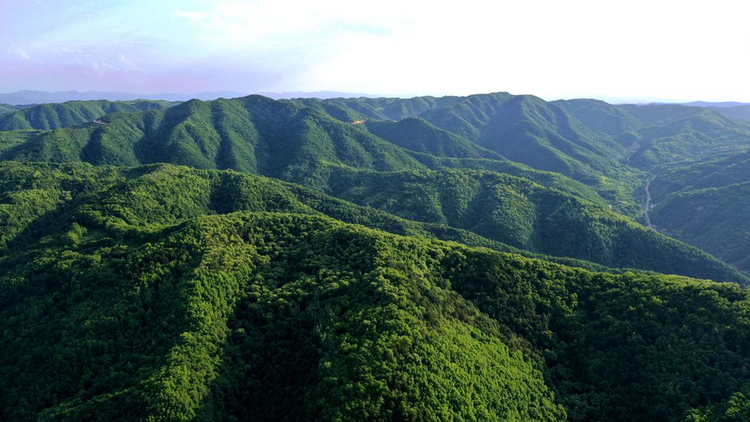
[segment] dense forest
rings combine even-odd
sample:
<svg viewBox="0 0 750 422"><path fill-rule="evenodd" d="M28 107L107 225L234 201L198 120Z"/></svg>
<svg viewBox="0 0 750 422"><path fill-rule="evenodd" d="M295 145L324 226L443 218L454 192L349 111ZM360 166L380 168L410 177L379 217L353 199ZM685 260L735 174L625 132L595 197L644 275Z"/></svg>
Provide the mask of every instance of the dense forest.
<svg viewBox="0 0 750 422"><path fill-rule="evenodd" d="M85 101L0 109L0 420L275 420L400 420L742 421L750 419L750 298L744 286L750 281L750 243L744 217L749 211L750 118L743 108L702 105L613 105L593 100L544 101L536 97L498 93L458 97L300 99L276 101L261 96L180 103Z"/></svg>

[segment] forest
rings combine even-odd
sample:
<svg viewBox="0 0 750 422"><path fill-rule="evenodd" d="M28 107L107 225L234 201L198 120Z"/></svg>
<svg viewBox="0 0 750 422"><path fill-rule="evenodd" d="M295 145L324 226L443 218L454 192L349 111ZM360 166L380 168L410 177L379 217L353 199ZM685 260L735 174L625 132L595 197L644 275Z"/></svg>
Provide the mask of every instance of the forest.
<svg viewBox="0 0 750 422"><path fill-rule="evenodd" d="M742 106L680 105L614 105L594 100L545 101L536 97L496 93L462 97L358 98L273 100L260 95L211 101L86 101L0 108L0 420L244 421L249 420L747 421L750 417L750 248L745 221L750 143L750 117ZM654 227L645 226L644 202Z"/></svg>

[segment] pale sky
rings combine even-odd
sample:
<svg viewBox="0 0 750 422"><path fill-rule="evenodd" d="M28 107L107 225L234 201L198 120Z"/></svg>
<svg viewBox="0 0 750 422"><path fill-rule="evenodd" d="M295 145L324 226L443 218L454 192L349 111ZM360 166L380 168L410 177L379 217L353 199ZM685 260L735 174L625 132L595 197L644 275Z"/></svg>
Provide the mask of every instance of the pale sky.
<svg viewBox="0 0 750 422"><path fill-rule="evenodd" d="M0 0L0 93L26 89L52 91L89 90L141 93L236 91L242 93L327 90L385 95L461 95L499 91L537 95L546 99L583 97L750 102L750 5L742 1L601 0L509 1L398 1L173 0Z"/></svg>

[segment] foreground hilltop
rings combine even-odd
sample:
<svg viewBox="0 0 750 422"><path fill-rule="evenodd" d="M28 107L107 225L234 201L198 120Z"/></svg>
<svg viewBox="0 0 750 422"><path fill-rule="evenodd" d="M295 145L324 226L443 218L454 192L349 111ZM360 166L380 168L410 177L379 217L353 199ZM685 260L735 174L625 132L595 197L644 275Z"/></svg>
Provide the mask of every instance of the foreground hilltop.
<svg viewBox="0 0 750 422"><path fill-rule="evenodd" d="M0 387L0 411L5 421L39 417L58 420L105 419L222 420L226 418L293 419L428 419L617 420L670 419L744 411L750 333L743 321L750 307L747 292L734 285L663 276L595 273L494 251L416 238L400 237L314 215L258 212L190 217L178 223L167 223L167 215L182 208L157 209L120 203L58 213L55 229L35 234L33 229L3 249L0 264Z"/></svg>

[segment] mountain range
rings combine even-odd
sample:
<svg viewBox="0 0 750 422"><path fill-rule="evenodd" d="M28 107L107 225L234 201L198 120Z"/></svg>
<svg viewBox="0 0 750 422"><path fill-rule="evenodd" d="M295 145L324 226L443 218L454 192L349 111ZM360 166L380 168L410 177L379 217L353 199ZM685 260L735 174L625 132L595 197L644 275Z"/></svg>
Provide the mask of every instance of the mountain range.
<svg viewBox="0 0 750 422"><path fill-rule="evenodd" d="M750 211L750 120L741 104L615 105L588 99L545 101L535 96L497 93L466 96L398 98L295 98L278 100L258 95L211 100L72 101L30 106L0 106L0 392L0 420L593 420L746 420L750 413L750 295L750 246L745 217Z"/></svg>

